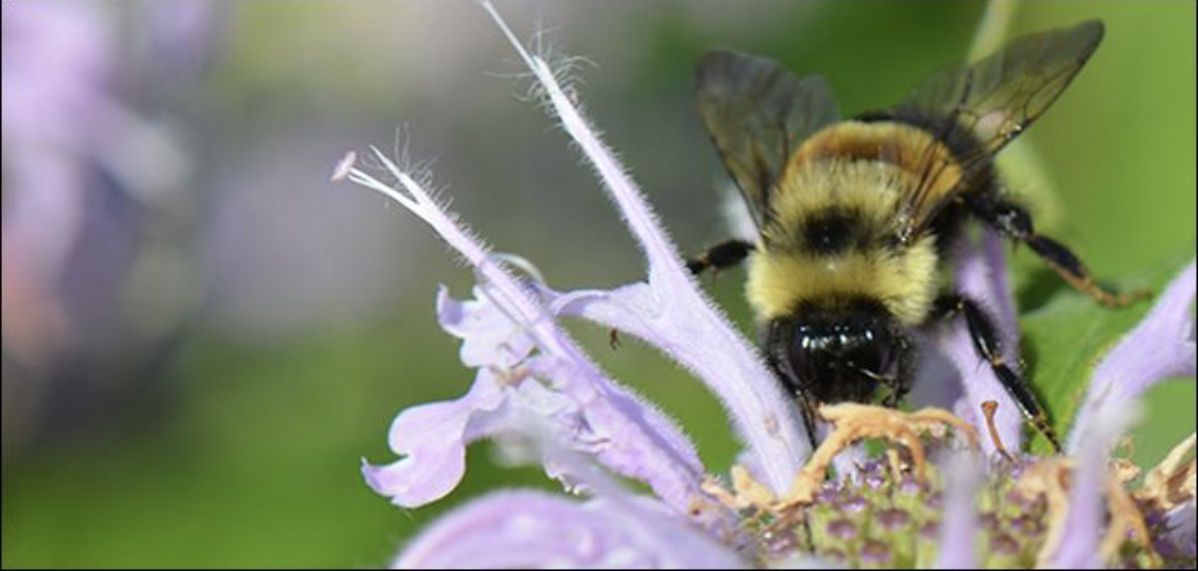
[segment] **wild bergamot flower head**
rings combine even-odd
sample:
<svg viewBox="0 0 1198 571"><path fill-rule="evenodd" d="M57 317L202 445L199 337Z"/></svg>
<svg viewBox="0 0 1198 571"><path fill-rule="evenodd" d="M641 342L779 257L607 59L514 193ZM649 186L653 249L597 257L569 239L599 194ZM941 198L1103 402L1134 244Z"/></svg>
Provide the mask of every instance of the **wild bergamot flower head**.
<svg viewBox="0 0 1198 571"><path fill-rule="evenodd" d="M424 220L473 267L478 281L471 299L462 301L440 290L436 306L441 328L462 341L461 361L476 372L473 387L459 399L413 407L399 414L389 431L389 445L400 459L385 466L362 463L367 484L402 507L422 506L450 494L465 473L465 447L481 438L506 437L529 443L548 474L562 482L573 497L530 491L499 491L451 512L405 546L393 564L398 567L750 567L840 565L857 567L1194 566L1195 467L1192 435L1136 485L1138 469L1110 455L1130 422L1136 396L1164 377L1195 372L1195 345L1189 307L1196 291L1193 262L1168 286L1149 315L1098 363L1063 455L1038 457L1022 452L1022 421L1014 404L980 361L964 331L953 331L937 342L961 380L962 395L951 411L930 407L908 412L850 403L823 407L819 412L831 430L813 452L793 404L751 345L703 294L633 181L594 132L545 59L525 51L490 5L485 5L534 75L549 108L595 170L647 258L647 279L610 290L554 291L542 278L526 279L512 257L493 254L430 194L429 174L373 149L369 160L384 173L372 176L351 152L333 175L381 192ZM745 456L726 478L709 473L686 435L670 418L601 370L560 326L560 317L583 318L642 339L687 368L720 398L745 446ZM996 310L1007 347L1018 347L1014 311L998 239L986 233L979 243L962 243L957 262L957 287ZM654 497L632 493L610 474L646 483Z"/></svg>

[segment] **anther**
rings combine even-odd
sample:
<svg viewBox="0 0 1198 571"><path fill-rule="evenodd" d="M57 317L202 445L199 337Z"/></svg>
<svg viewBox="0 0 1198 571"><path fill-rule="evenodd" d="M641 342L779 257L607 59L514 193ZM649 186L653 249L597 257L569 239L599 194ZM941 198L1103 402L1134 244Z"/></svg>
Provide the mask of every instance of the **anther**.
<svg viewBox="0 0 1198 571"><path fill-rule="evenodd" d="M997 451L1005 459L1010 462L1015 460L1005 447L998 432L995 422L995 414L999 404L991 399L982 403L981 406L985 419L989 435Z"/></svg>

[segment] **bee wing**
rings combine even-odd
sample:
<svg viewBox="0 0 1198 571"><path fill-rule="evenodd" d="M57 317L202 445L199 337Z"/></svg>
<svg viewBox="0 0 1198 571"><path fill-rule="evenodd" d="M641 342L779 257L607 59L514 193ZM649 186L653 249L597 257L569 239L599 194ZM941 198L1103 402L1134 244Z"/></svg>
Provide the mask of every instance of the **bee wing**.
<svg viewBox="0 0 1198 571"><path fill-rule="evenodd" d="M704 54L698 66L696 76L697 105L703 124L714 143L730 175L739 188L759 230L768 219L770 192L790 157L802 140L820 128L839 119L839 112L830 88L824 79L817 77L797 78L776 61L725 50L713 50Z"/></svg>
<svg viewBox="0 0 1198 571"><path fill-rule="evenodd" d="M918 113L947 118L937 139L950 142L966 137L977 143L973 151L957 158L963 173L962 182L966 182L998 152L1033 123L1053 104L1094 52L1103 36L1104 28L1099 20L1089 20L1073 27L1026 35L1014 40L1002 50L973 64L944 70L921 82L901 106L916 108ZM955 195L955 191L931 196L930 185L911 195L909 236L917 233ZM925 180L933 182L944 165L928 164Z"/></svg>

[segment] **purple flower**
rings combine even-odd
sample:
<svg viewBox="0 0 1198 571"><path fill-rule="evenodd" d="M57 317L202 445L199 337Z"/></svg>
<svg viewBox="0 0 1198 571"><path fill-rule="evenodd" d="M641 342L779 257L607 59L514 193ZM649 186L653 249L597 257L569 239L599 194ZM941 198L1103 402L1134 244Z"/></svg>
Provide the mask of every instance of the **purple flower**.
<svg viewBox="0 0 1198 571"><path fill-rule="evenodd" d="M474 568L491 567L514 568L550 567L563 568L739 568L744 563L718 542L695 531L659 504L645 498L596 498L584 502L537 491L502 491L477 499L431 525L392 563L395 568Z"/></svg>
<svg viewBox="0 0 1198 571"><path fill-rule="evenodd" d="M417 507L452 492L464 473L465 446L482 437L503 437L536 443L545 471L588 500L578 501L539 492L500 491L449 513L409 543L393 564L398 567L538 567L553 566L674 567L802 565L935 566L1160 563L1163 537L1173 562L1193 562L1193 536L1166 531L1193 528L1193 487L1171 485L1183 464L1171 455L1155 473L1157 485L1129 494L1107 454L1130 420L1122 410L1157 378L1193 367L1192 321L1186 309L1194 296L1192 264L1167 290L1149 316L1096 368L1090 396L1078 416L1072 433L1092 435L1073 457L1040 458L1019 454L1019 414L959 330L939 344L959 374L963 389L957 407L969 422L937 408L906 413L858 404L823 408L831 433L813 455L793 407L754 349L698 288L637 187L591 128L546 61L525 51L489 4L484 4L535 76L549 108L592 165L647 257L648 279L611 290L557 292L541 281L520 278L510 257L494 255L429 194L429 174L409 170L406 156L393 161L375 148L369 159L394 185L370 175L351 152L335 169L334 180L346 179L385 194L425 221L474 268L478 284L470 301L456 301L443 288L436 303L441 327L462 340L461 361L476 372L473 388L458 400L421 405L402 412L391 427L388 443L400 459L386 466L362 465L368 485L400 506ZM691 370L723 402L746 448L728 483L707 471L689 440L673 421L599 369L556 322L561 316L578 316L641 338ZM958 260L958 285L996 313L1011 363L1018 361L1015 316L998 239L988 234L980 247L965 243ZM976 410L987 400L999 401L998 432L1011 457L993 455ZM646 483L657 498L637 496L606 476L604 470ZM854 442L875 437L891 444L885 457L872 459ZM826 468L840 457L856 476L826 481ZM1159 348L1160 366L1147 367L1143 347ZM1144 516L1159 507L1160 518Z"/></svg>
<svg viewBox="0 0 1198 571"><path fill-rule="evenodd" d="M1158 382L1169 377L1195 374L1196 351L1194 335L1194 321L1189 311L1195 295L1195 265L1192 261L1169 285L1150 314L1109 352L1095 370L1078 414L1069 435L1066 447L1069 453L1078 453L1091 430L1100 424L1099 418L1116 414L1120 408Z"/></svg>
<svg viewBox="0 0 1198 571"><path fill-rule="evenodd" d="M119 270L127 264L125 252L145 229L130 227L128 203L160 209L171 208L195 167L178 132L147 110L168 105L155 72L173 72L171 85L178 89L188 87L180 60L186 50L191 59L211 52L215 8L208 3L188 0L154 4L121 13L108 4L68 2L7 2L3 3L2 68L0 75L5 191L3 219L3 320L5 356L37 370L68 350L79 354L91 335L110 343L120 317L78 307L117 307L115 287L131 279ZM70 270L88 272L72 278L88 284L77 292L63 285ZM121 65L140 58L152 63L140 68ZM172 24L172 29L163 33L151 18ZM133 38L150 37L154 46L136 45ZM95 270L79 259L85 259L105 271ZM168 283L158 282L155 290L166 288Z"/></svg>
<svg viewBox="0 0 1198 571"><path fill-rule="evenodd" d="M949 569L968 569L977 567L977 560L973 548L978 530L977 517L972 501L981 483L981 473L974 461L965 455L954 456L946 469L945 491L949 495L943 515L940 532L940 548L936 564L936 568Z"/></svg>
<svg viewBox="0 0 1198 571"><path fill-rule="evenodd" d="M153 384L160 378L130 373L162 358L197 301L189 232L194 196L203 169L187 144L194 136L177 110L180 97L192 94L197 76L178 60L184 50L192 57L213 51L212 22L220 8L203 1L185 0L124 6L95 2L3 2L0 137L3 141L4 204L0 222L0 325L5 375L3 408L7 442L23 447L45 435L106 423L99 421L122 410L116 401L146 394L138 383ZM91 394L64 423L61 395L80 393ZM156 24L151 15L172 22L169 31Z"/></svg>

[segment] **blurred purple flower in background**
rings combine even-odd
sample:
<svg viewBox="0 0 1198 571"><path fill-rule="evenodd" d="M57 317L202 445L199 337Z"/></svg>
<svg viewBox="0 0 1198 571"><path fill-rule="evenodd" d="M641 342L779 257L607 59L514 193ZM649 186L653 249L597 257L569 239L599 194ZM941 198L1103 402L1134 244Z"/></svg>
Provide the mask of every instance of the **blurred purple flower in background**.
<svg viewBox="0 0 1198 571"><path fill-rule="evenodd" d="M465 470L465 446L484 437L534 441L545 471L584 501L527 491L500 491L451 512L408 543L393 564L398 567L724 567L840 565L859 566L1073 566L1194 564L1194 461L1184 462L1192 437L1130 492L1131 474L1108 455L1134 417L1128 409L1153 382L1194 369L1193 321L1188 309L1195 295L1193 262L1168 286L1152 312L1099 363L1069 437L1069 456L1036 457L1020 452L1022 420L960 330L937 342L961 378L960 400L952 407L973 426L954 441L928 423L953 417L930 409L908 414L872 407L838 408L834 432L813 456L793 407L754 350L699 289L636 186L583 118L575 94L541 56L526 53L490 5L485 4L535 77L547 105L596 172L647 257L648 280L613 289L557 293L539 280L519 277L512 257L492 254L433 197L429 174L377 151L361 162L350 153L333 174L385 194L424 220L474 268L477 281L472 301L456 301L443 289L436 300L441 328L462 340L461 361L477 371L473 388L459 400L421 405L402 412L391 426L388 443L400 459L386 466L362 465L367 484L402 507L420 507L454 490ZM721 400L746 448L746 459L731 472L731 489L705 468L688 438L666 415L603 373L556 322L559 316L577 316L643 339L691 371ZM1007 347L1016 348L1017 329L999 241L987 233L980 244L963 244L958 260L957 284L997 313ZM859 438L853 434L903 441L883 459L861 455L858 465L838 464L838 477L825 482L825 459ZM979 412L988 401L998 402L994 439L981 438L983 460L950 443L987 432L987 421ZM648 485L655 498L636 495L609 479L598 467ZM921 474L924 445L941 460ZM359 163L381 168L388 183L368 173ZM926 432L922 441L903 440L916 429Z"/></svg>
<svg viewBox="0 0 1198 571"><path fill-rule="evenodd" d="M42 415L58 397L73 400L71 418L56 418L45 426L68 428L104 408L98 404L130 388L131 372L145 367L177 328L196 298L189 284L195 280L185 261L191 197L182 190L197 182L195 161L177 119L160 111L198 78L213 41L217 9L205 2L165 2L121 7L93 3L7 2L3 4L3 221L2 319L4 359L4 451L44 429ZM144 27L144 34L128 34L129 29Z"/></svg>

